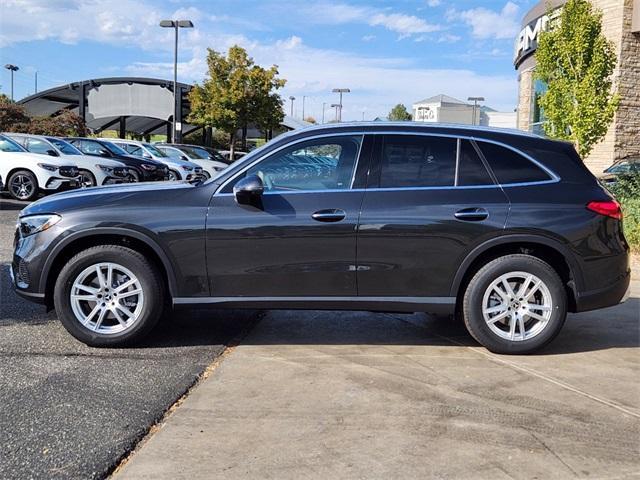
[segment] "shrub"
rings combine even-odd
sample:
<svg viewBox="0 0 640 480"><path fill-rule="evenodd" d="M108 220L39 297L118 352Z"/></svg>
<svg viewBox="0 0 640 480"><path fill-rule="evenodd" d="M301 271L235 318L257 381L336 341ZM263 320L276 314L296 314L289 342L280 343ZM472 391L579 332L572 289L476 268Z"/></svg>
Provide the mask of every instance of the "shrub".
<svg viewBox="0 0 640 480"><path fill-rule="evenodd" d="M625 236L631 247L636 252L640 252L640 174L636 173L624 174L619 176L615 185L609 188L622 206L624 217L624 226Z"/></svg>

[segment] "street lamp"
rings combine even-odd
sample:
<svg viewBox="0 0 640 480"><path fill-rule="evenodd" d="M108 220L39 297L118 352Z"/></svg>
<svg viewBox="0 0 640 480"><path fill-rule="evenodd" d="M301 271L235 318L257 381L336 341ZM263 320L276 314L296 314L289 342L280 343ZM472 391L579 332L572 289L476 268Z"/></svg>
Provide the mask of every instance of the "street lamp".
<svg viewBox="0 0 640 480"><path fill-rule="evenodd" d="M482 102L486 100L485 99L484 97L477 96L475 97L468 97L467 101L472 101L474 102L473 111L472 125L475 125L476 119L476 113L478 105L478 102Z"/></svg>
<svg viewBox="0 0 640 480"><path fill-rule="evenodd" d="M302 99L302 120L306 119L305 118L305 102L306 96L303 96Z"/></svg>
<svg viewBox="0 0 640 480"><path fill-rule="evenodd" d="M294 109L294 104L295 98L294 96L290 96L289 98L291 102L290 111L290 115L293 119Z"/></svg>
<svg viewBox="0 0 640 480"><path fill-rule="evenodd" d="M175 32L174 55L174 68L173 91L173 100L174 106L173 111L172 142L177 143L178 130L177 119L177 112L179 107L177 101L177 72L178 50L178 32L179 28L193 28L194 26L190 20L162 20L159 25L164 28L174 28ZM180 108L182 103L180 98Z"/></svg>
<svg viewBox="0 0 640 480"><path fill-rule="evenodd" d="M341 122L342 118L342 103L343 105L342 99L343 93L350 93L350 89L348 88L335 88L331 91L334 93L339 93L339 112L338 121Z"/></svg>
<svg viewBox="0 0 640 480"><path fill-rule="evenodd" d="M13 102L14 96L14 72L19 70L19 67L15 65L11 64L6 64L5 67L6 69L10 70L11 74L11 99Z"/></svg>
<svg viewBox="0 0 640 480"><path fill-rule="evenodd" d="M322 105L322 119L321 123L324 124L325 122L325 116L326 102L323 102Z"/></svg>

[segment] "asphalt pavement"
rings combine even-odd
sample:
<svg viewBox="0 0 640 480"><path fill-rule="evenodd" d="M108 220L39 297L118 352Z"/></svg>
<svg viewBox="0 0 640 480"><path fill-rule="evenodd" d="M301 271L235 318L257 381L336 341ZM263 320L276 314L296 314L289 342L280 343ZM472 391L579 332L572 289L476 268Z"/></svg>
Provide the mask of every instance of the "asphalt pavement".
<svg viewBox="0 0 640 480"><path fill-rule="evenodd" d="M0 479L47 478L104 478L174 402L184 394L230 342L255 321L257 312L184 311L165 322L139 348L117 349L93 349L85 346L66 333L53 312L46 313L44 307L23 300L12 291L8 271L12 248L12 240L17 214L24 204L0 198Z"/></svg>

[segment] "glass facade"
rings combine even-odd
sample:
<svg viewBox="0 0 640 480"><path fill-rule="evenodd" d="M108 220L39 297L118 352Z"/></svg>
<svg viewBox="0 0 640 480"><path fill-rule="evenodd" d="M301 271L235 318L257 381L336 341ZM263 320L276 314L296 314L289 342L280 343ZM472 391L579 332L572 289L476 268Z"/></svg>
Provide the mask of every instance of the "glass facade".
<svg viewBox="0 0 640 480"><path fill-rule="evenodd" d="M546 119L545 118L543 109L541 106L539 101L542 95L546 92L548 87L545 82L536 79L533 84L534 90L532 97L531 115L530 122L530 131L533 133L545 136L543 125Z"/></svg>

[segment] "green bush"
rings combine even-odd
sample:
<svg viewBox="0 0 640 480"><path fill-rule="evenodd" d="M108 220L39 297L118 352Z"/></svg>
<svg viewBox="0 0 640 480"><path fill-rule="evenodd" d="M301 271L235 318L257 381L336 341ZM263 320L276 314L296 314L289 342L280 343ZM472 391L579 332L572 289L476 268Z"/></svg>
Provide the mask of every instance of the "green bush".
<svg viewBox="0 0 640 480"><path fill-rule="evenodd" d="M620 175L615 185L609 188L622 206L624 217L624 226L625 236L631 247L636 252L640 252L640 174L635 173Z"/></svg>

